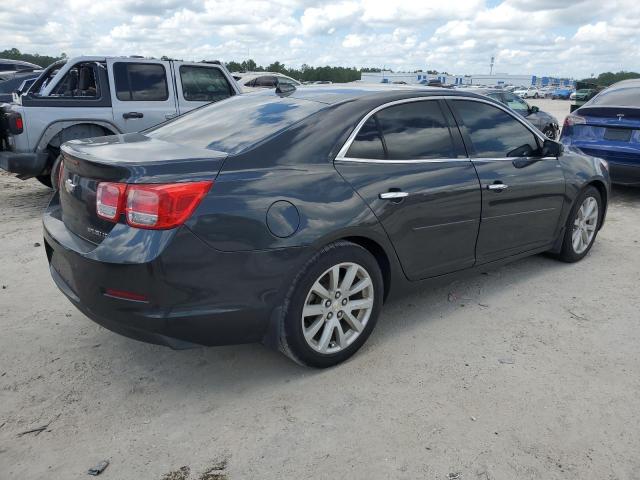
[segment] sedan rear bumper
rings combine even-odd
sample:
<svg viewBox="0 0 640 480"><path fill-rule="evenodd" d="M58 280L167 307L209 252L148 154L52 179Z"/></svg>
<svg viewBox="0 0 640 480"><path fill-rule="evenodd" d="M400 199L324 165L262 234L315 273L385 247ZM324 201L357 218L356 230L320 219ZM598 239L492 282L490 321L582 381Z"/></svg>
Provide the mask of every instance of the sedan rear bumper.
<svg viewBox="0 0 640 480"><path fill-rule="evenodd" d="M136 340L165 345L178 349L199 345L213 346L261 341L267 333L272 312L282 302L292 274L306 256L306 249L300 248L272 251L220 252L207 245L186 227L163 233L171 238L167 241L158 243L158 251L148 252L156 248L153 241L131 245L122 244L118 257L114 257L113 241L106 247L89 243L67 230L61 219L56 195L43 217L45 246L53 280L70 301L89 318L108 329ZM128 299L112 295L112 290L134 293L139 299ZM110 236L119 234L115 229Z"/></svg>

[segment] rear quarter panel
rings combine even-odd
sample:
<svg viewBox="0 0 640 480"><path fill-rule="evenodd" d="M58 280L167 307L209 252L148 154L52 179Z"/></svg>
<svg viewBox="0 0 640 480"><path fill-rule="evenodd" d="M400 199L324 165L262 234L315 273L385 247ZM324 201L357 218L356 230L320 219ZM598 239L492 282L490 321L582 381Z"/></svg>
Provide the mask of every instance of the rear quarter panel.
<svg viewBox="0 0 640 480"><path fill-rule="evenodd" d="M336 118L333 112L323 112L313 116L248 152L227 159L211 190L187 225L192 231L213 248L226 252L312 247L306 249L309 257L328 243L346 237L365 237L379 244L385 251L394 270L398 266L397 258L387 236L370 208L334 168L333 158L353 127L351 122ZM289 222L293 233L287 236L277 236L270 230L267 219L273 215L272 206L277 202L287 202L295 207L293 218L283 219Z"/></svg>

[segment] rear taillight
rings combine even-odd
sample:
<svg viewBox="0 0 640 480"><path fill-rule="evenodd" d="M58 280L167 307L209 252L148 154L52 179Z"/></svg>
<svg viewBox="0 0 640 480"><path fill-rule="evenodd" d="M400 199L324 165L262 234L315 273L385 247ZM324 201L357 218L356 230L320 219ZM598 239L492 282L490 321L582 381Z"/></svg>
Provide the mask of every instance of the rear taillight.
<svg viewBox="0 0 640 480"><path fill-rule="evenodd" d="M564 123L564 127L569 127L575 125L581 124L585 124L586 123L586 119L584 117L576 115L568 115L565 119Z"/></svg>
<svg viewBox="0 0 640 480"><path fill-rule="evenodd" d="M123 209L124 199L127 184L107 182L103 182L98 185L96 201L96 210L99 217L111 221L117 222Z"/></svg>
<svg viewBox="0 0 640 480"><path fill-rule="evenodd" d="M23 133L24 127L23 119L20 113L14 112L7 115L8 127L10 134L17 135Z"/></svg>
<svg viewBox="0 0 640 480"><path fill-rule="evenodd" d="M109 221L117 222L122 213L126 213L126 220L129 225L139 228L150 229L169 229L183 224L193 212L214 183L211 181L169 184L131 184L103 182L98 185L97 196L97 215Z"/></svg>

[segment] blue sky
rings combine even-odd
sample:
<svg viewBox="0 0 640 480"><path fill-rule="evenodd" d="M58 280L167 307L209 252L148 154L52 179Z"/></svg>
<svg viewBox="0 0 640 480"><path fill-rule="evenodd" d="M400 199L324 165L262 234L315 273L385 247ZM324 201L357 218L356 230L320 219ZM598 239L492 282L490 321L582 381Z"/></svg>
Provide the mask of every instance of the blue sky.
<svg viewBox="0 0 640 480"><path fill-rule="evenodd" d="M358 0L325 1L293 0L155 0L102 0L98 2L75 0L1 0L0 5L0 49L16 47L24 51L45 54L67 53L70 57L81 54L167 56L192 60L210 59L241 60L251 57L263 65L277 60L294 67L302 64L386 67L396 70L432 69L454 73L488 73L490 56L496 56L495 71L500 73L550 75L579 77L610 70L640 70L640 2L636 0L603 1L599 0L455 0L451 2Z"/></svg>

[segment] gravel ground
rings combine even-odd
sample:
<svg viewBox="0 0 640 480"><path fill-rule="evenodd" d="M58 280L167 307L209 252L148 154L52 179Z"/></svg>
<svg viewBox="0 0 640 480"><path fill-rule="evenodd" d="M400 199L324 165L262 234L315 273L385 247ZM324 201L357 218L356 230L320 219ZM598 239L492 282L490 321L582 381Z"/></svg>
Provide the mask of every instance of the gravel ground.
<svg viewBox="0 0 640 480"><path fill-rule="evenodd" d="M135 342L98 327L76 311L51 282L42 245L40 215L50 193L34 181L22 182L3 174L0 179L2 265L0 276L0 479L87 479L86 470L105 458L111 462L100 478L168 480L347 478L352 479L621 479L640 479L640 325L638 311L640 304L640 190L618 189L612 199L608 220L590 255L579 264L565 265L542 255L435 289L427 289L386 305L376 330L358 355L344 365L323 372L302 368L259 344L179 351ZM535 101L536 105L568 105L564 102ZM43 426L43 431L20 434Z"/></svg>

